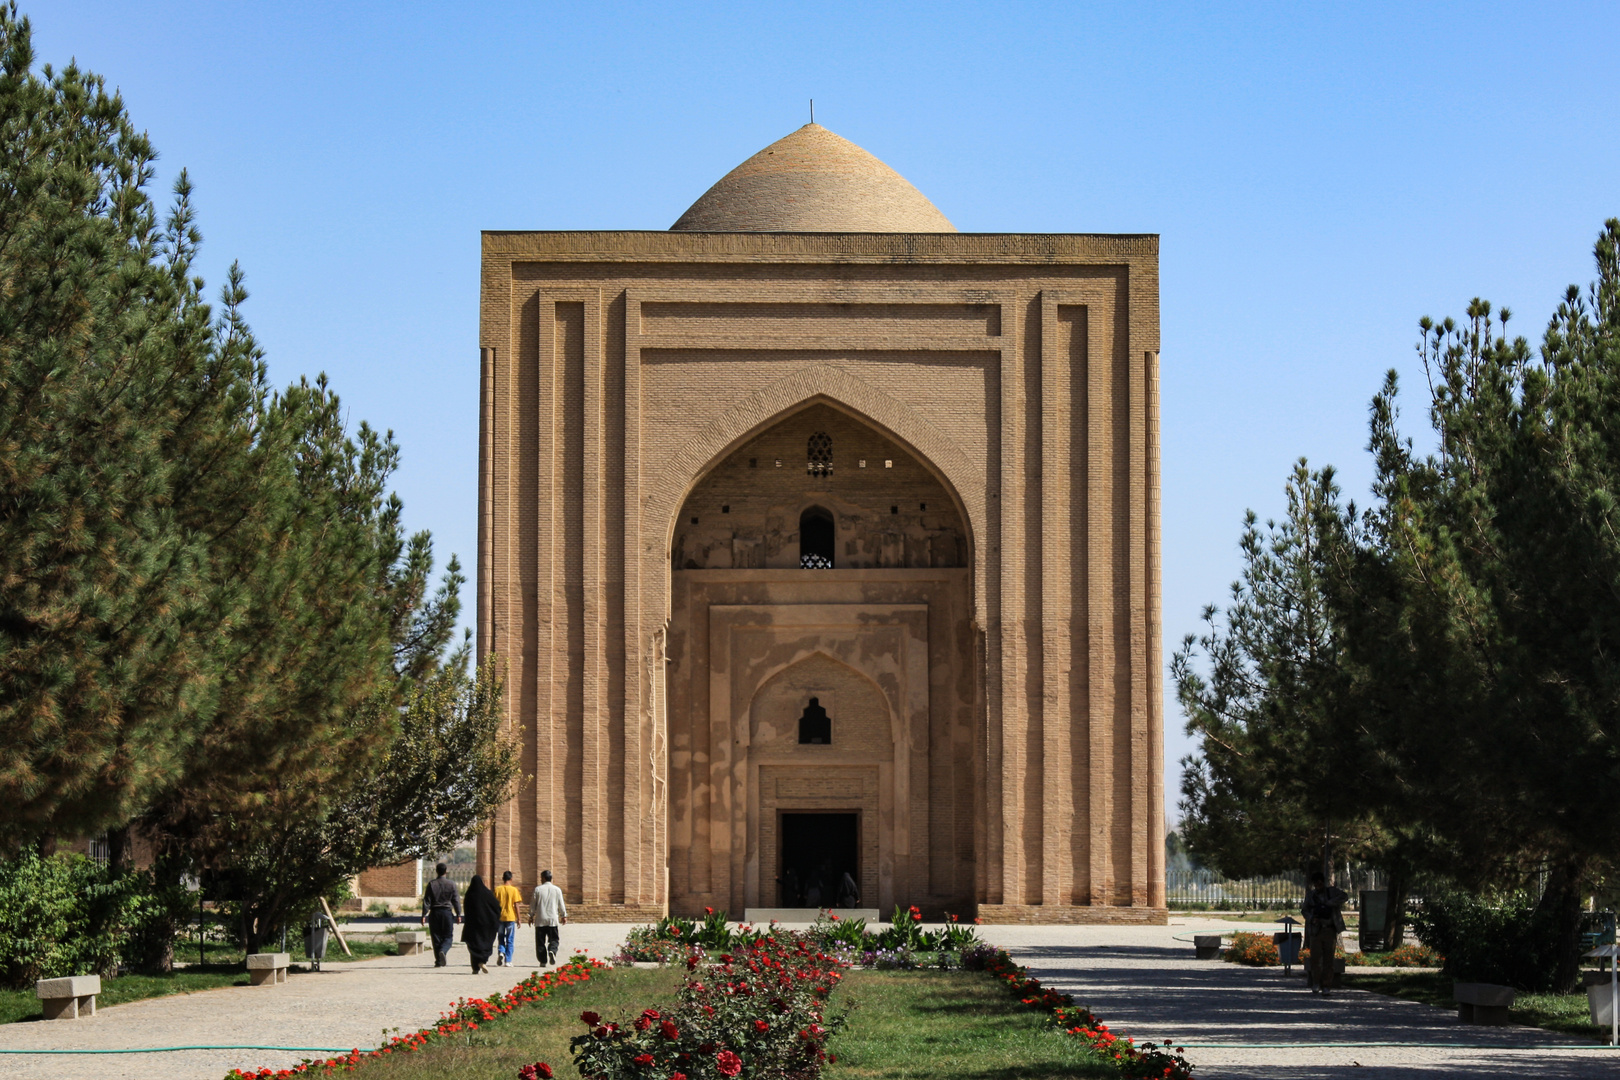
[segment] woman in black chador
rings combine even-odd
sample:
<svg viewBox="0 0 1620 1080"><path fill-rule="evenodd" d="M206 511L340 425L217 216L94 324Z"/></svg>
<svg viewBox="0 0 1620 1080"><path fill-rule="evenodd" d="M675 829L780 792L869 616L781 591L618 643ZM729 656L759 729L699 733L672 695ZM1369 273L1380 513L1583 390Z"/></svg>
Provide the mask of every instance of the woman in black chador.
<svg viewBox="0 0 1620 1080"><path fill-rule="evenodd" d="M488 973L487 962L492 952L500 921L500 910L498 901L479 875L474 875L463 897L463 943L467 948L474 973Z"/></svg>

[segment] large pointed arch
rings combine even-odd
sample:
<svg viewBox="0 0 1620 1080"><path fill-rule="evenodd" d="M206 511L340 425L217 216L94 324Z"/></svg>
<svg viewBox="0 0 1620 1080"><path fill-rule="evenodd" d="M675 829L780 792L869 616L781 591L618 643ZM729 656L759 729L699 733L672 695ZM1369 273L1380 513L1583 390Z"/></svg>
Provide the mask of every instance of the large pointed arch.
<svg viewBox="0 0 1620 1080"><path fill-rule="evenodd" d="M670 456L651 483L645 519L650 531L660 530L666 554L679 509L692 489L738 445L786 417L818 403L845 411L860 420L878 427L904 445L944 484L968 523L972 564L981 576L984 542L988 535L981 468L976 468L961 448L910 407L841 368L818 363L766 385L714 419L676 453Z"/></svg>

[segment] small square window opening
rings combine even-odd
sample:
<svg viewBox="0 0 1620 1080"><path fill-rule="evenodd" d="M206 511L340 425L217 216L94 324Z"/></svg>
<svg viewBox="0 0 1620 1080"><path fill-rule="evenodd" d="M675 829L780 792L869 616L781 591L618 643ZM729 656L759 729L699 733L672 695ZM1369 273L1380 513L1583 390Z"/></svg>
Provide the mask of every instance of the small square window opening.
<svg viewBox="0 0 1620 1080"><path fill-rule="evenodd" d="M886 459L883 466L887 469L893 467L893 463L892 459Z"/></svg>
<svg viewBox="0 0 1620 1080"><path fill-rule="evenodd" d="M723 505L721 508L721 512L724 514L729 514L730 510L729 505Z"/></svg>

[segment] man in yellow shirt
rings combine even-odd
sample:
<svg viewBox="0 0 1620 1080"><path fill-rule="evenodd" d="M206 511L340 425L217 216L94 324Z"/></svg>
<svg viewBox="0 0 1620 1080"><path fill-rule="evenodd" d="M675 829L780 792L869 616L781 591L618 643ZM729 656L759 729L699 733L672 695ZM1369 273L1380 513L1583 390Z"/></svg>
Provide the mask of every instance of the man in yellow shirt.
<svg viewBox="0 0 1620 1080"><path fill-rule="evenodd" d="M497 950L497 966L510 966L513 961L515 942L515 933L518 920L518 908L522 898L520 890L512 884L513 872L504 871L501 885L494 890L494 896L500 907L500 920Z"/></svg>

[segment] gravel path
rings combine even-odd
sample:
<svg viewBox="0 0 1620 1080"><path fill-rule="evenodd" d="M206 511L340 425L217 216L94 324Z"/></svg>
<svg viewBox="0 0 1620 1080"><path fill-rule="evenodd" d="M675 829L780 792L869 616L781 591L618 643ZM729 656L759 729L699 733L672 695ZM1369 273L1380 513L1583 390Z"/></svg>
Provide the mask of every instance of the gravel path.
<svg viewBox="0 0 1620 1080"><path fill-rule="evenodd" d="M327 964L320 973L294 974L281 986L233 987L146 1000L99 1010L96 1016L74 1021L24 1022L0 1025L0 1050L41 1049L116 1049L190 1045L253 1045L343 1049L376 1047L383 1029L416 1030L433 1021L455 999L506 990L536 970L533 932L524 926L519 931L516 967L491 967L488 975L472 975L463 946L453 946L448 968L434 969L432 954ZM34 1080L220 1080L230 1068L286 1067L319 1054L240 1050L155 1053L62 1055L0 1054L0 1077ZM563 954L579 950L605 960L630 928L622 924L575 924L562 928Z"/></svg>
<svg viewBox="0 0 1620 1080"><path fill-rule="evenodd" d="M1394 1080L1404 1078L1468 1077L1472 1080L1527 1077L1567 1080L1620 1076L1620 1050L1571 1048L1588 1044L1583 1040L1534 1028L1461 1025L1452 1011L1362 991L1342 990L1324 999L1307 992L1303 978L1284 976L1281 970L1193 960L1191 943L1174 941L1174 936L1248 929L1268 932L1281 927L1175 918L1171 927L989 927L987 936L1007 949L1047 985L1072 993L1115 1031L1144 1042L1171 1039L1184 1046L1200 1080Z"/></svg>

